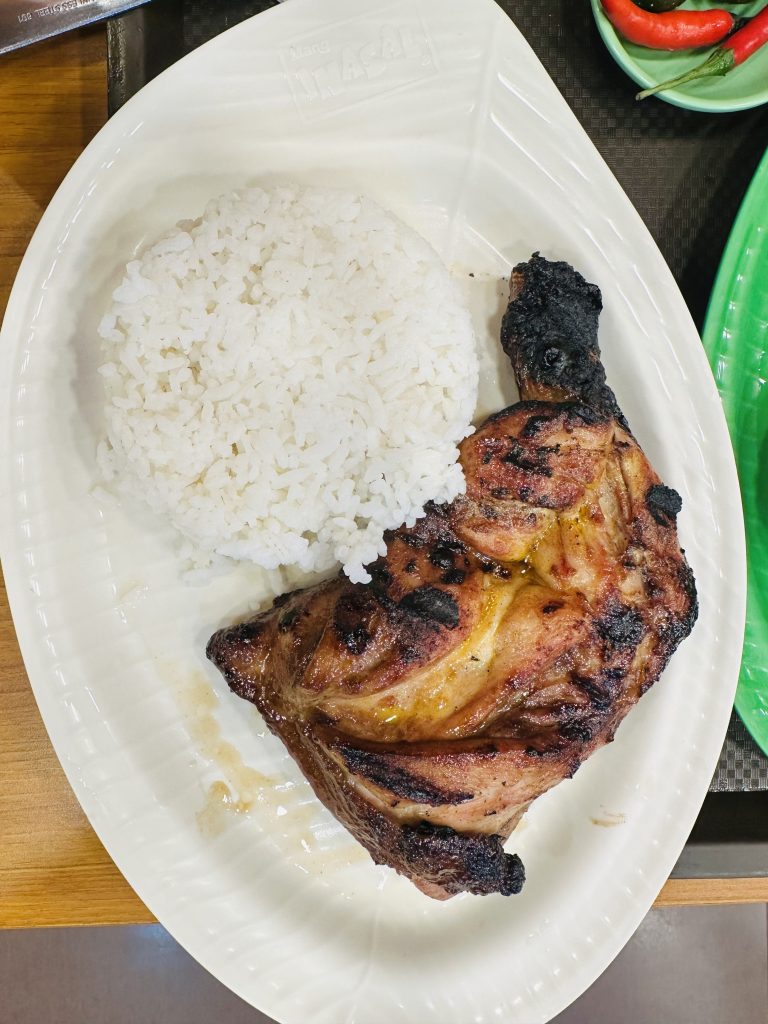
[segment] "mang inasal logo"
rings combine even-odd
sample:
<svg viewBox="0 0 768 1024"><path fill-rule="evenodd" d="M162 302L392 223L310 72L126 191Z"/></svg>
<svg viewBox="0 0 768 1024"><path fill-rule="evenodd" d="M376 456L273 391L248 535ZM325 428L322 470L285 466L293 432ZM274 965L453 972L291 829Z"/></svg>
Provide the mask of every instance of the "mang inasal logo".
<svg viewBox="0 0 768 1024"><path fill-rule="evenodd" d="M283 50L281 55L299 111L305 119L324 116L431 75L436 71L435 60L429 40L419 20L411 14L379 26L367 38L361 30L365 28L365 21L357 19L322 34L300 40Z"/></svg>

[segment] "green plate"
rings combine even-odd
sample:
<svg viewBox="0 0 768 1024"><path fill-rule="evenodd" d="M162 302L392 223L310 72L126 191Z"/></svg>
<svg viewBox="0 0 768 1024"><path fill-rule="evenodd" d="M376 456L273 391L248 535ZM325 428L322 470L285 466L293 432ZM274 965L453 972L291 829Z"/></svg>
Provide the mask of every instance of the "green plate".
<svg viewBox="0 0 768 1024"><path fill-rule="evenodd" d="M704 333L704 342L723 402L732 437L741 483L748 546L748 610L742 666L736 701L737 710L758 745L768 755L768 158L766 154L743 202L731 234L711 298Z"/></svg>
<svg viewBox="0 0 768 1024"><path fill-rule="evenodd" d="M663 92L658 97L674 105L692 110L723 113L751 108L768 102L768 46L765 46L742 65L723 77L700 80L677 89ZM594 16L602 38L615 60L636 83L644 88L655 85L694 67L706 57L710 49L675 52L651 50L628 42L618 35L604 14L600 0L591 0ZM752 16L765 5L765 0L742 4L729 4L724 0L721 6L733 12L735 16ZM710 9L721 4L711 0L690 0L682 9Z"/></svg>

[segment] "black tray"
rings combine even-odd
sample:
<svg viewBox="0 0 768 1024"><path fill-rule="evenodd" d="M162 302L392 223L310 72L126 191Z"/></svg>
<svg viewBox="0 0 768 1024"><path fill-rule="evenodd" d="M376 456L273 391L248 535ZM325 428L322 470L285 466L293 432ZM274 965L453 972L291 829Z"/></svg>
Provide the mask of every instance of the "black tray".
<svg viewBox="0 0 768 1024"><path fill-rule="evenodd" d="M527 38L650 229L676 277L697 325L701 328L718 264L740 203L768 142L768 108L727 115L707 115L678 109L657 100L636 104L633 84L614 63L597 34L587 0L498 0ZM275 0L155 0L147 7L114 20L109 26L109 105L112 113L154 76L196 46L238 22L275 5ZM710 789L719 796L709 798L698 827L705 848L715 833L735 836L738 842L767 838L748 825L758 811L765 818L768 786L768 762L734 714L720 763ZM761 873L762 864L745 862L762 860L750 846L740 867L740 873ZM721 798L719 793L746 793L737 801ZM685 874L696 874L687 864Z"/></svg>

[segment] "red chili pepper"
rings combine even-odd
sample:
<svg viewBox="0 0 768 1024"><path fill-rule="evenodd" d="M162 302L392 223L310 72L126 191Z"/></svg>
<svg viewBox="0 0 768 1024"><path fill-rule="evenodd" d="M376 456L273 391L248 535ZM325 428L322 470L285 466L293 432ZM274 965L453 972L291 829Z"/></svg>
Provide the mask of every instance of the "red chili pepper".
<svg viewBox="0 0 768 1024"><path fill-rule="evenodd" d="M721 41L734 27L734 17L726 10L716 9L701 11L675 10L664 13L654 13L641 9L631 0L602 0L603 9L606 15L618 32L631 42L650 48L668 50L679 50L712 45Z"/></svg>
<svg viewBox="0 0 768 1024"><path fill-rule="evenodd" d="M741 65L759 49L768 42L768 4L740 29L721 45L699 66L674 78L639 93L636 99L642 99L664 90L677 87L700 78L726 75L735 67Z"/></svg>

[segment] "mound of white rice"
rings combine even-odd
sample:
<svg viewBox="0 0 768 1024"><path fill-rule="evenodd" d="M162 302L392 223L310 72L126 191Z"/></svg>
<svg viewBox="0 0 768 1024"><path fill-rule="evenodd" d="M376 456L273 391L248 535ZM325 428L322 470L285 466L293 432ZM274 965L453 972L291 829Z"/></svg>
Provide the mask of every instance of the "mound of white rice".
<svg viewBox="0 0 768 1024"><path fill-rule="evenodd" d="M383 530L416 521L428 500L449 501L464 490L455 444L470 432L478 385L473 328L456 286L434 251L422 238L367 197L341 191L287 186L241 190L210 203L199 220L182 223L129 264L99 329L106 361L101 370L106 388L107 437L98 450L102 474L119 493L140 498L173 523L186 539L184 553L196 567L207 567L220 556L250 560L266 568L295 564L304 569L325 570L340 561L351 580L368 581L364 566L383 552Z"/></svg>

